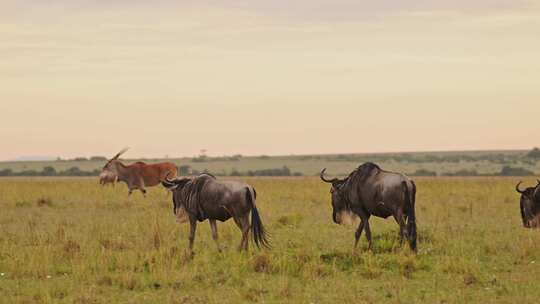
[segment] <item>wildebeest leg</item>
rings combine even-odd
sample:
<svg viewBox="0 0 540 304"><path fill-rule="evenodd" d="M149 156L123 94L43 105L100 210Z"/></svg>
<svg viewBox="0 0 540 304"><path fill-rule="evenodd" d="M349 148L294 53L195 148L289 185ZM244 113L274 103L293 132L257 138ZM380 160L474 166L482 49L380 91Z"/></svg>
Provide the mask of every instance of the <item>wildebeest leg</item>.
<svg viewBox="0 0 540 304"><path fill-rule="evenodd" d="M249 239L249 235L250 225L248 215L247 215L242 218L241 219L242 224L243 226L242 230L243 235L242 236L244 243L244 249L247 253L248 249Z"/></svg>
<svg viewBox="0 0 540 304"><path fill-rule="evenodd" d="M355 243L354 248L357 248L358 243L361 236L362 232L364 228L364 222L361 218L361 221L355 233Z"/></svg>
<svg viewBox="0 0 540 304"><path fill-rule="evenodd" d="M406 222L406 218L404 214L403 210L398 210L393 216L400 228L400 234L399 236L400 240L400 244L402 244L403 240L408 238L408 232Z"/></svg>
<svg viewBox="0 0 540 304"><path fill-rule="evenodd" d="M196 228L197 224L197 220L194 218L190 217L190 226L189 245L189 249L192 254L193 254L193 247L195 236Z"/></svg>
<svg viewBox="0 0 540 304"><path fill-rule="evenodd" d="M238 248L238 252L243 250L247 251L248 249L248 244L249 238L248 240L249 234L249 228L250 228L248 215L244 215L246 216L239 218L234 217L234 220L237 225L242 232L242 237L241 242Z"/></svg>
<svg viewBox="0 0 540 304"><path fill-rule="evenodd" d="M372 250L372 241L370 228L369 223L369 218L367 218L364 222L364 228L367 240L368 240L368 250Z"/></svg>
<svg viewBox="0 0 540 304"><path fill-rule="evenodd" d="M217 246L218 251L221 252L222 252L218 239L217 227L216 220L214 220L210 219L209 221L211 229L212 234L212 238L213 238Z"/></svg>

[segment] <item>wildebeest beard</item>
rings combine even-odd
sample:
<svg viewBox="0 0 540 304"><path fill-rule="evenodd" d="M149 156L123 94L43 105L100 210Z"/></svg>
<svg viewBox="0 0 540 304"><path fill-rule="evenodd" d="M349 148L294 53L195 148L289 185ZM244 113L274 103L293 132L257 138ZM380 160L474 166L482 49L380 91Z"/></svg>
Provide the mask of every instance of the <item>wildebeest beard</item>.
<svg viewBox="0 0 540 304"><path fill-rule="evenodd" d="M346 182L336 186L335 190L337 195L341 209L334 211L334 221L338 224L347 226L356 225L359 223L360 219L358 215L352 211L350 201L347 195L347 192L343 190L345 185L348 180Z"/></svg>
<svg viewBox="0 0 540 304"><path fill-rule="evenodd" d="M173 195L173 202L174 206L173 210L176 215L179 216L180 221L182 221L180 217L182 215L183 209L191 216L195 218L199 221L204 221L207 217L201 203L201 194L206 184L216 178L212 176L204 174L204 175L199 176L192 179L183 179L174 181L178 186Z"/></svg>

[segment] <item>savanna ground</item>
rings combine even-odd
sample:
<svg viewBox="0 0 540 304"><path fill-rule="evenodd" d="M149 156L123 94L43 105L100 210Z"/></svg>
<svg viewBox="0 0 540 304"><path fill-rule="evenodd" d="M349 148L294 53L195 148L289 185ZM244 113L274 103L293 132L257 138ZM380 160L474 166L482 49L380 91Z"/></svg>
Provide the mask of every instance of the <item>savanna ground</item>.
<svg viewBox="0 0 540 304"><path fill-rule="evenodd" d="M393 220L371 219L374 242L373 252L368 252L364 235L358 251L353 251L354 228L332 224L328 185L313 177L298 178L241 178L254 186L259 194L257 204L264 223L271 234L273 250L256 250L251 243L249 254L236 252L241 234L232 221L217 225L224 253L218 253L206 222L199 225L195 245L196 255L192 258L186 253L188 226L179 226L172 215L170 197L162 188L152 188L145 200L139 192L128 198L125 184L103 188L92 178L0 178L0 303L282 303L537 303L540 298L540 231L521 228L518 205L519 198L514 189L517 178L486 177L478 178L418 178L417 216L419 231L419 253L415 255L399 243L397 226Z"/></svg>

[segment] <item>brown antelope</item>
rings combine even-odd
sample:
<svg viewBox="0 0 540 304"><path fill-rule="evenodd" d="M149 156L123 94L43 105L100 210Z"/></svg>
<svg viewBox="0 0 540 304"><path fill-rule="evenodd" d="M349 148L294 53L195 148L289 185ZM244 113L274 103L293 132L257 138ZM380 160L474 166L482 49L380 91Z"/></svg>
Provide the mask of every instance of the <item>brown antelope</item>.
<svg viewBox="0 0 540 304"><path fill-rule="evenodd" d="M137 162L127 165L123 164L118 158L127 151L127 147L118 153L106 163L102 170L102 174L105 176L115 176L117 181L122 181L127 184L129 191L128 195L132 194L133 190L138 189L145 195L146 191L145 187L150 187L159 185L161 181L167 178L175 178L177 175L177 168L175 164L169 162L152 164L147 164L143 162Z"/></svg>

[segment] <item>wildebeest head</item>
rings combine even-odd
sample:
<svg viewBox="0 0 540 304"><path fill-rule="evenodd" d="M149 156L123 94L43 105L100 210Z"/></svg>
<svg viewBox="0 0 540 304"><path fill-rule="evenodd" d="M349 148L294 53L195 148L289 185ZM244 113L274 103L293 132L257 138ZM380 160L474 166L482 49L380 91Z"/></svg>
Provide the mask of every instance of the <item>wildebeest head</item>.
<svg viewBox="0 0 540 304"><path fill-rule="evenodd" d="M540 180L536 187L529 187L522 190L519 187L522 182L520 181L516 186L516 191L521 194L520 201L520 206L522 218L523 223L524 227L530 228L531 227L536 227L540 225L539 219L540 213L540 201L535 196L539 193L538 189L540 186Z"/></svg>
<svg viewBox="0 0 540 304"><path fill-rule="evenodd" d="M333 221L338 224L351 224L356 215L352 213L346 191L342 188L347 180L348 179L340 179L336 178L328 179L324 176L326 169L325 167L320 173L321 180L332 185L330 190L332 203L333 212L332 217Z"/></svg>

